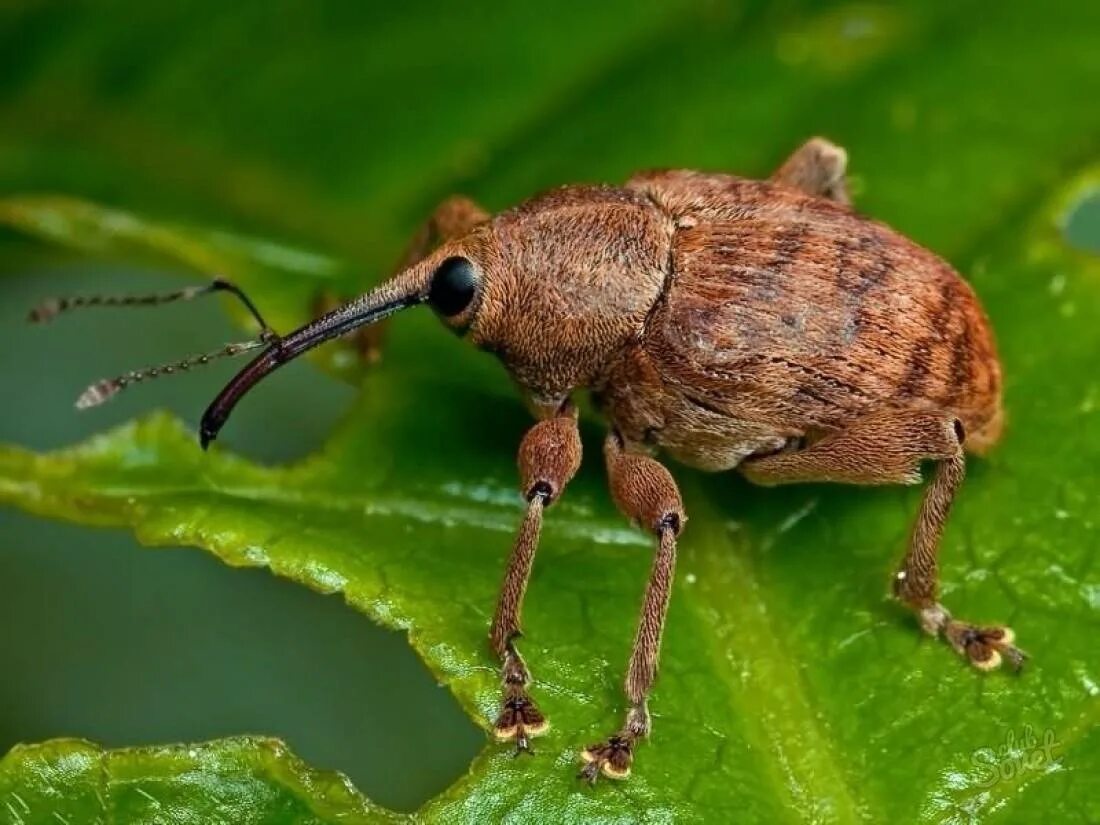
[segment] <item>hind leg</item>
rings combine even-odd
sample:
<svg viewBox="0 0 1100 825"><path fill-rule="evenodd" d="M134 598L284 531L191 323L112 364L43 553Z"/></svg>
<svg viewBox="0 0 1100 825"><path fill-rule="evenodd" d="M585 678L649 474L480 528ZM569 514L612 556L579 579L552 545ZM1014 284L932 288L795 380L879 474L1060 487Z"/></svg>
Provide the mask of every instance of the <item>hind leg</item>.
<svg viewBox="0 0 1100 825"><path fill-rule="evenodd" d="M796 482L833 481L860 484L919 483L921 461L936 461L935 475L927 487L905 557L894 580L894 592L899 599L917 614L923 628L932 635L941 635L976 667L985 670L996 668L1005 658L1018 669L1026 655L1012 644L1014 639L1011 629L1001 625L981 626L955 619L939 601L938 557L940 541L947 515L965 473L962 426L955 418L943 413L912 411L890 411L862 418L847 429L828 436L800 451L750 459L741 467L746 478L766 485Z"/></svg>
<svg viewBox="0 0 1100 825"><path fill-rule="evenodd" d="M847 154L844 149L823 138L816 137L809 140L793 153L771 177L771 181L812 194L846 204L850 201L847 190L846 176Z"/></svg>

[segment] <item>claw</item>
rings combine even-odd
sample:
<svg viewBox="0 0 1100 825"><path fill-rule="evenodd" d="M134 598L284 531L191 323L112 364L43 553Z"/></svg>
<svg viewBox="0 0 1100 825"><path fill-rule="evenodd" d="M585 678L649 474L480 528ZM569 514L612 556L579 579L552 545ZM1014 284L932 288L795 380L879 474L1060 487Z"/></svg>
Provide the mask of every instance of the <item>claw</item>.
<svg viewBox="0 0 1100 825"><path fill-rule="evenodd" d="M984 671L995 670L1006 659L1014 671L1019 671L1028 655L1013 644L1015 635L1011 628L1000 626L981 627L953 620L948 623L944 630L945 636L955 650L966 657L976 667Z"/></svg>
<svg viewBox="0 0 1100 825"><path fill-rule="evenodd" d="M980 626L953 619L948 611L941 605L937 603L919 609L918 614L923 629L935 637L942 632L944 637L955 650L977 668L984 671L996 670L1006 659L1012 669L1018 673L1027 657L1026 653L1014 645L1015 635L1012 629L1006 626Z"/></svg>
<svg viewBox="0 0 1100 825"><path fill-rule="evenodd" d="M580 753L585 764L577 776L595 785L601 771L607 778L619 780L627 778L630 774L633 757L633 736L619 734L609 738L606 742L599 743L586 748Z"/></svg>
<svg viewBox="0 0 1100 825"><path fill-rule="evenodd" d="M537 706L528 696L522 686L510 684L506 687L506 692L501 711L494 725L494 736L502 742L514 739L516 744L515 756L525 752L531 753L529 740L546 732L549 728L549 724Z"/></svg>

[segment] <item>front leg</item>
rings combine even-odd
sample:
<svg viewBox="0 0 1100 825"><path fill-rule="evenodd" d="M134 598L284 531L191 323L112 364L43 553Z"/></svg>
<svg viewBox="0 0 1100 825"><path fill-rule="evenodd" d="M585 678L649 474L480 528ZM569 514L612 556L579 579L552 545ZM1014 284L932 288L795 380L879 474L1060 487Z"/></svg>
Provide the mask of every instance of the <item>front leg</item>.
<svg viewBox="0 0 1100 825"><path fill-rule="evenodd" d="M629 451L616 432L607 437L604 448L612 495L617 505L627 516L656 535L657 550L646 590L624 686L629 706L623 728L606 740L586 748L581 754L586 764L579 775L593 784L601 772L607 777L621 779L629 776L635 743L649 736L651 727L647 699L657 673L662 635L673 583L677 549L676 540L686 519L680 494L671 474L659 463L645 454Z"/></svg>
<svg viewBox="0 0 1100 825"><path fill-rule="evenodd" d="M847 190L846 177L847 154L844 149L823 138L816 137L809 140L793 153L771 177L771 181L812 194L846 204L850 202Z"/></svg>
<svg viewBox="0 0 1100 825"><path fill-rule="evenodd" d="M423 260L443 242L462 236L479 224L489 219L490 215L476 203L465 196L454 195L441 202L419 227L402 252L394 269L394 275ZM362 360L368 363L377 363L380 359L388 322L383 321L359 329L348 334L345 339L350 341ZM346 299L328 291L319 293L314 302L313 311L317 318L344 303Z"/></svg>
<svg viewBox="0 0 1100 825"><path fill-rule="evenodd" d="M417 231L407 245L395 270L399 272L421 261L444 242L462 236L478 225L488 220L490 215L474 201L462 195L452 195L439 204Z"/></svg>
<svg viewBox="0 0 1100 825"><path fill-rule="evenodd" d="M523 600L536 552L544 509L557 499L580 466L582 449L575 408L567 403L555 416L539 422L527 432L520 446L518 460L521 478L521 487L528 504L507 568L490 632L491 647L502 663L503 698L501 711L494 724L494 733L500 741L515 740L517 753L529 750L529 738L543 733L548 727L546 720L527 692L531 679L527 666L514 645L521 633L520 619Z"/></svg>

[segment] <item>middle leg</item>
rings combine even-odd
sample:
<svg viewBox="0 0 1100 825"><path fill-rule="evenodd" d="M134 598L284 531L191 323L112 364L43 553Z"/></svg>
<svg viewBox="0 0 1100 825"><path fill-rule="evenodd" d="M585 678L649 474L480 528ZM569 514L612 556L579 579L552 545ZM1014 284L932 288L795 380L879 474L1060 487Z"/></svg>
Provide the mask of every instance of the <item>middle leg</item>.
<svg viewBox="0 0 1100 825"><path fill-rule="evenodd" d="M661 642L673 582L677 550L676 541L686 519L679 490L667 469L648 455L629 451L618 433L611 433L606 440L604 449L612 495L619 509L642 527L653 532L657 540L657 549L645 594L624 685L629 707L622 728L606 740L585 748L581 755L586 763L579 775L593 784L601 772L609 778L622 779L629 775L636 743L649 736L651 727L647 699L657 673Z"/></svg>

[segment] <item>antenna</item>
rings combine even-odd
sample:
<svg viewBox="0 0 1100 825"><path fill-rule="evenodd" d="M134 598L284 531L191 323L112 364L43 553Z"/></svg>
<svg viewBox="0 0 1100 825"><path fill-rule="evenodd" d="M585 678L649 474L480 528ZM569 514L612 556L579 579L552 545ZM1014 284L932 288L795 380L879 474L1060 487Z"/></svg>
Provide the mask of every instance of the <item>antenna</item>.
<svg viewBox="0 0 1100 825"><path fill-rule="evenodd" d="M152 367L131 371L117 377L101 380L89 386L79 397L76 402L76 407L82 410L102 404L130 385L160 377L188 371L193 367L205 365L212 361L245 353L268 345L278 340L278 336L266 329L259 337L247 341L229 344L218 350L195 355L179 360Z"/></svg>
<svg viewBox="0 0 1100 825"><path fill-rule="evenodd" d="M101 307L155 306L182 301L190 301L200 296L217 292L227 292L237 297L243 304L263 331L269 332L270 328L254 304L240 288L225 279L218 277L208 284L188 287L169 292L138 295L97 295L51 298L42 302L29 313L28 320L33 323L47 323L58 315L78 308Z"/></svg>

